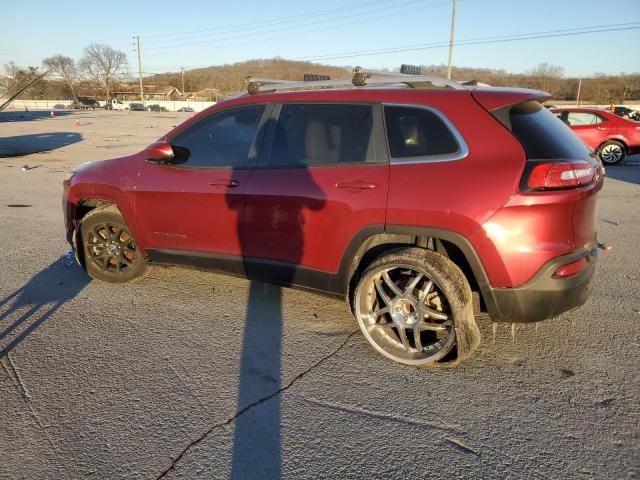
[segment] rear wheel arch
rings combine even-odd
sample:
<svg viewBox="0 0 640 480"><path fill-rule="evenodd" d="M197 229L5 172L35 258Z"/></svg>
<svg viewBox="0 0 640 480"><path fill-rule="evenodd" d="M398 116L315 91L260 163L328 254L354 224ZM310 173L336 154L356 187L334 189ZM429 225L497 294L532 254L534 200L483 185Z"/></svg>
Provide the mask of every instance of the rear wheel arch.
<svg viewBox="0 0 640 480"><path fill-rule="evenodd" d="M627 152L628 154L628 147L627 143L624 138L613 137L612 138L608 138L604 141L597 147L596 151L598 151L607 143L611 142L615 142L621 144L624 148L626 153Z"/></svg>
<svg viewBox="0 0 640 480"><path fill-rule="evenodd" d="M429 227L405 226L397 226L387 225L384 231L376 232L367 227L371 233L362 237L354 249L350 244L341 264L342 292L346 292L346 298L351 307L355 288L360 276L377 258L391 250L404 246L413 246L434 251L449 259L458 266L465 276L472 290L479 292L482 305L488 312L495 311L495 302L488 278L478 255L470 242L463 235L449 230ZM357 234L352 243L358 239Z"/></svg>

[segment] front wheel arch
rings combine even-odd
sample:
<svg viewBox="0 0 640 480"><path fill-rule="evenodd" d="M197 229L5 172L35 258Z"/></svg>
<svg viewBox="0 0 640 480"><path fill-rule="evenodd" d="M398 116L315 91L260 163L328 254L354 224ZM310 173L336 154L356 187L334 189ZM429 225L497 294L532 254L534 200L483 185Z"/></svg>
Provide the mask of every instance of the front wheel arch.
<svg viewBox="0 0 640 480"><path fill-rule="evenodd" d="M82 256L82 264L88 274L94 279L112 283L120 283L134 281L144 277L147 266L146 258L130 226L116 204L107 204L92 209L77 222L75 246L79 257Z"/></svg>
<svg viewBox="0 0 640 480"><path fill-rule="evenodd" d="M114 207L121 216L122 214L116 204L108 200L96 199L85 199L77 203L74 210L74 228L71 239L71 242L76 254L78 262L85 270L86 266L84 251L82 247L82 236L80 226L83 218L87 216L90 212L101 208Z"/></svg>

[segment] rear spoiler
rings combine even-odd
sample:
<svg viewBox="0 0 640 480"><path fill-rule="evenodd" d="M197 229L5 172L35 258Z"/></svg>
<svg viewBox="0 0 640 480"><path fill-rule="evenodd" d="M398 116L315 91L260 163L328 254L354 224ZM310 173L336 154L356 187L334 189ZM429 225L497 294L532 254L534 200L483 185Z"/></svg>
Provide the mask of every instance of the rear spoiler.
<svg viewBox="0 0 640 480"><path fill-rule="evenodd" d="M521 103L527 101L537 101L541 103L552 98L550 94L546 92L537 90L516 88L479 87L473 89L471 93L474 99L484 108L489 112Z"/></svg>
<svg viewBox="0 0 640 480"><path fill-rule="evenodd" d="M511 107L527 102L542 102L553 97L546 92L529 89L505 88L478 88L471 91L474 99L505 127L510 131L512 130L510 116Z"/></svg>

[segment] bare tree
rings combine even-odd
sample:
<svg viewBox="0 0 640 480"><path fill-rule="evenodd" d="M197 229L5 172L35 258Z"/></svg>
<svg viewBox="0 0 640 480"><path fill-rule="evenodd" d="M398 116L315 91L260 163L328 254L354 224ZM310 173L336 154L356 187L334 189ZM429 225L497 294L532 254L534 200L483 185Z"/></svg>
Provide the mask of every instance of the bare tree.
<svg viewBox="0 0 640 480"><path fill-rule="evenodd" d="M622 73L619 78L623 84L623 88L622 99L623 101L634 97L636 93L640 90L640 79L637 74L635 75L630 75Z"/></svg>
<svg viewBox="0 0 640 480"><path fill-rule="evenodd" d="M9 77L14 78L18 70L21 68L17 66L15 62L11 61L9 62L4 64L4 68L5 72Z"/></svg>
<svg viewBox="0 0 640 480"><path fill-rule="evenodd" d="M45 58L42 62L45 67L46 68L58 74L69 88L73 97L76 95L75 90L75 84L78 79L78 73L75 62L72 58L60 54Z"/></svg>
<svg viewBox="0 0 640 480"><path fill-rule="evenodd" d="M79 67L98 83L104 85L106 92L106 98L109 99L109 85L111 81L122 69L128 65L126 54L122 51L116 50L107 45L99 44L92 44L84 49L82 58L80 58Z"/></svg>
<svg viewBox="0 0 640 480"><path fill-rule="evenodd" d="M553 65L546 63L542 63L528 72L532 79L536 83L536 87L544 91L548 91L553 94L559 93L556 91L560 83L559 81L563 76L564 70L561 66Z"/></svg>
<svg viewBox="0 0 640 480"><path fill-rule="evenodd" d="M10 87L11 85L15 84L19 77L23 69L14 62L10 60L10 62L4 64L4 68L6 76L7 76L6 87Z"/></svg>

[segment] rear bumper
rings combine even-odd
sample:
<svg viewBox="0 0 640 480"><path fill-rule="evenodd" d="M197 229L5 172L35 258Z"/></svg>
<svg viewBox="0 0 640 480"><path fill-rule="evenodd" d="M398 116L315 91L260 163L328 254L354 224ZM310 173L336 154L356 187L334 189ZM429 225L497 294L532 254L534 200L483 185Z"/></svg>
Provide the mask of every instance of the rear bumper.
<svg viewBox="0 0 640 480"><path fill-rule="evenodd" d="M556 258L546 264L531 280L521 287L513 288L490 288L494 304L488 308L492 321L517 323L530 322L536 322L554 317L583 305L589 296L593 288L598 252L597 244L594 240L583 248L571 254ZM574 276L566 278L556 278L552 275L561 266L580 259L584 256L587 260L587 265L584 269Z"/></svg>

